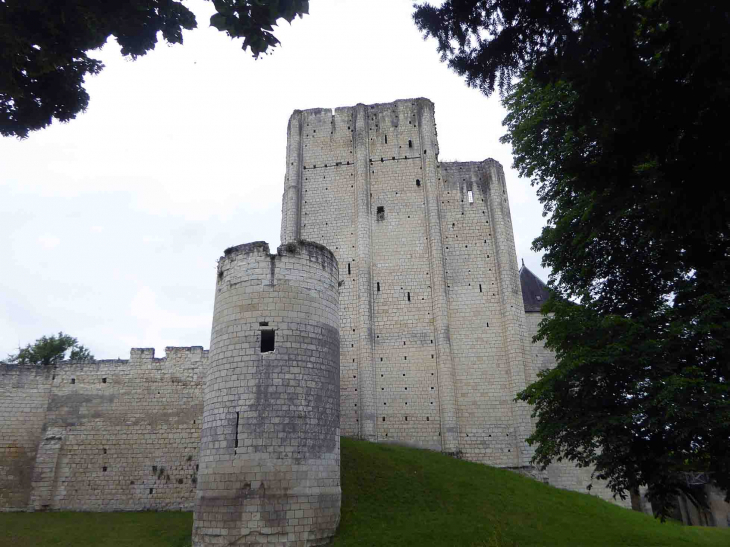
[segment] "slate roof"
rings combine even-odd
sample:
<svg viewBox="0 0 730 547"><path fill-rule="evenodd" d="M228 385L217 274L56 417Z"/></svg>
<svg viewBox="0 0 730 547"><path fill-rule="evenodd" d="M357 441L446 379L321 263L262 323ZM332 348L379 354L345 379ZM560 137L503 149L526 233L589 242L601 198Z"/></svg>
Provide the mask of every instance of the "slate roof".
<svg viewBox="0 0 730 547"><path fill-rule="evenodd" d="M519 271L524 306L525 312L539 312L542 305L546 302L550 295L549 290L545 283L541 280L526 267L523 260L522 266Z"/></svg>

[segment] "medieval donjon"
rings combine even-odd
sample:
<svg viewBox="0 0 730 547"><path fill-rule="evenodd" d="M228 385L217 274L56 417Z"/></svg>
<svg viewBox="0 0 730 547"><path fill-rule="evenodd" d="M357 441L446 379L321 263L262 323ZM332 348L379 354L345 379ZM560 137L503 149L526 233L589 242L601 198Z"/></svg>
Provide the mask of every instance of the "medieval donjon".
<svg viewBox="0 0 730 547"><path fill-rule="evenodd" d="M531 449L523 442L530 432L529 409L512 401L532 375L533 361L528 358L526 325L503 169L494 159L476 163L440 163L433 104L424 98L377 105L298 111L290 117L281 237L283 242L305 239L326 245L339 260L341 276L341 432L369 440L401 442L460 454L465 458L500 466L519 467L530 465Z"/></svg>
<svg viewBox="0 0 730 547"><path fill-rule="evenodd" d="M268 248L250 247L266 260L287 262L286 245L323 245L334 254L333 263L339 267L340 434L381 442L397 442L447 452L469 460L523 470L556 486L584 491L591 473L562 462L540 474L530 467L531 449L525 442L533 427L528 406L514 402L515 393L534 380L538 370L555 364L552 354L531 341L541 317L539 309L547 294L546 286L525 268L518 270L504 171L497 161L440 164L433 104L424 98L384 104L296 111L289 121L285 186L282 210L282 259L268 258ZM52 369L0 363L0 510L136 510L193 509L197 483L205 481L206 449L200 452L206 372L219 361L201 347L167 349L166 358L155 358L153 349L132 349L131 359L62 364ZM270 315L308 317L283 297L266 304ZM213 442L233 444L246 431L230 416L214 427L228 427L228 437ZM245 324L270 321L259 313L240 319ZM597 484L591 492L611 500L610 492ZM215 394L206 392L206 405L215 404Z"/></svg>

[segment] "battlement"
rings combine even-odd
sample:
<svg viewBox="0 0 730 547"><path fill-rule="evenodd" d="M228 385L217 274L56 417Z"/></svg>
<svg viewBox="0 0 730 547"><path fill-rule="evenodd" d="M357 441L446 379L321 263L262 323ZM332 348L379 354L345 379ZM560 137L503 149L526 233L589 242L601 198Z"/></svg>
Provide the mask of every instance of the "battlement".
<svg viewBox="0 0 730 547"><path fill-rule="evenodd" d="M422 97L409 99L399 99L391 102L368 104L360 103L350 106L344 106L332 108L317 108L294 110L289 119L303 115L307 117L334 116L351 113L352 110L360 106L364 107L371 111L380 111L392 109L395 107L409 103L414 107L418 104L434 108L434 103L429 99Z"/></svg>

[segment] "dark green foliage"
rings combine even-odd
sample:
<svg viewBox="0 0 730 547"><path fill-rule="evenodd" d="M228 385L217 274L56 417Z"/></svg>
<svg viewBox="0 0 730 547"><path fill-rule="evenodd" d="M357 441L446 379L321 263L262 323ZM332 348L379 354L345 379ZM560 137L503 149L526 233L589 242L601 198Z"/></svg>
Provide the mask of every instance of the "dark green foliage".
<svg viewBox="0 0 730 547"><path fill-rule="evenodd" d="M485 92L492 92L496 81L506 93L508 141L513 147L516 168L535 183L549 223L532 245L552 272L550 283L557 295L542 310L555 316L543 322L537 338L556 351L558 366L518 396L534 405L539 421L531 441L538 443L536 461L544 465L562 456L582 465L595 465L598 477L607 479L617 493L648 484L651 503L664 515L676 491L687 490L684 471L706 471L726 492L730 489L730 188L724 181L724 160L730 156L730 4L708 0L538 0L451 0L439 8L419 7L415 16L421 30L438 38L439 48L452 67Z"/></svg>
<svg viewBox="0 0 730 547"><path fill-rule="evenodd" d="M243 38L243 50L250 48L255 58L280 43L273 33L273 27L278 19L282 18L291 23L295 17L308 13L309 0L212 0L218 13L212 16L210 23L219 30L225 31L233 38Z"/></svg>
<svg viewBox="0 0 730 547"><path fill-rule="evenodd" d="M104 64L88 56L89 52L102 47L110 36L114 36L121 46L122 54L133 59L155 48L159 33L168 44L183 43L183 29L189 30L198 26L193 13L178 0L5 0L0 3L0 134L7 136L27 137L29 132L48 126L52 120L69 121L88 107L89 97L83 86L85 77L100 73ZM279 17L290 22L308 11L308 0L213 0L217 13L211 19L210 24L234 37L244 37L243 50L249 48L255 57L280 43L271 32Z"/></svg>
<svg viewBox="0 0 730 547"><path fill-rule="evenodd" d="M9 355L7 359L7 363L30 364L47 366L62 361L70 350L68 358L74 361L86 361L93 360L94 357L87 348L79 344L77 339L59 331L58 336L53 335L49 337L44 336L37 340L33 345L29 344L24 348L20 348L17 354Z"/></svg>

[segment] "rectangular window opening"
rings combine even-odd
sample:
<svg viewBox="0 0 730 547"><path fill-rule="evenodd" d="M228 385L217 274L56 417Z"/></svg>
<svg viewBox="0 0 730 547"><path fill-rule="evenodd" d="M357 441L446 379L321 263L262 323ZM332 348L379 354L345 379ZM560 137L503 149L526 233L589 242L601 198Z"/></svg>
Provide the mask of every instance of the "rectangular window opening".
<svg viewBox="0 0 730 547"><path fill-rule="evenodd" d="M275 348L275 330L261 330L261 353L273 352Z"/></svg>
<svg viewBox="0 0 730 547"><path fill-rule="evenodd" d="M480 293L484 291L482 291L482 286L480 283L479 286Z"/></svg>
<svg viewBox="0 0 730 547"><path fill-rule="evenodd" d="M388 142L387 135L384 136L385 141L384 141L386 145Z"/></svg>
<svg viewBox="0 0 730 547"><path fill-rule="evenodd" d="M380 292L380 284L381 283L377 282L377 292Z"/></svg>
<svg viewBox="0 0 730 547"><path fill-rule="evenodd" d="M411 300L411 296L409 291L407 294L407 299L409 303Z"/></svg>
<svg viewBox="0 0 730 547"><path fill-rule="evenodd" d="M348 275L351 275L351 265L349 262L347 266L348 268Z"/></svg>
<svg viewBox="0 0 730 547"><path fill-rule="evenodd" d="M75 384L76 381L75 378L72 378L71 380L71 384Z"/></svg>
<svg viewBox="0 0 730 547"><path fill-rule="evenodd" d="M409 140L408 142L408 146L409 148L413 148L413 145L412 140Z"/></svg>
<svg viewBox="0 0 730 547"><path fill-rule="evenodd" d="M377 220L384 220L385 209L384 206L377 206L377 211L376 209L377 215Z"/></svg>
<svg viewBox="0 0 730 547"><path fill-rule="evenodd" d="M467 192L468 200L469 203L473 203L474 202L473 195L473 190L472 192L471 190Z"/></svg>
<svg viewBox="0 0 730 547"><path fill-rule="evenodd" d="M263 326L269 326L269 323L266 321L262 321L258 323L260 324L258 325Z"/></svg>
<svg viewBox="0 0 730 547"><path fill-rule="evenodd" d="M239 444L239 428L240 412L236 412L235 434L234 448L238 448Z"/></svg>
<svg viewBox="0 0 730 547"><path fill-rule="evenodd" d="M102 378L102 383L106 384L107 382L107 378Z"/></svg>

